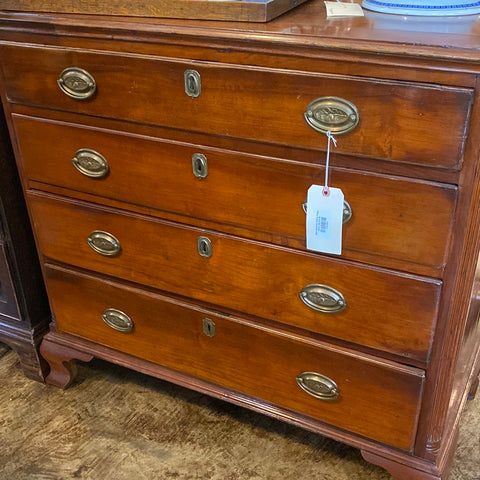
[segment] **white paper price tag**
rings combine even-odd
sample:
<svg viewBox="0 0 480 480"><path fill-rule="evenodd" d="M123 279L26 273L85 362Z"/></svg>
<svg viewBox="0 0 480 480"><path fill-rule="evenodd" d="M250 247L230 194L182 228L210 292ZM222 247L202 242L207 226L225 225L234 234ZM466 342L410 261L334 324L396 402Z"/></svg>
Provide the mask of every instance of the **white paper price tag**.
<svg viewBox="0 0 480 480"><path fill-rule="evenodd" d="M360 16L364 16L363 9L359 4L353 3L347 3L328 1L324 1L327 12L327 17L339 17Z"/></svg>
<svg viewBox="0 0 480 480"><path fill-rule="evenodd" d="M328 188L329 194L324 196L324 186L317 185L313 185L308 189L307 204L306 235L307 250L308 249L325 253L341 254L342 246L342 233L344 196L342 190L337 188Z"/></svg>

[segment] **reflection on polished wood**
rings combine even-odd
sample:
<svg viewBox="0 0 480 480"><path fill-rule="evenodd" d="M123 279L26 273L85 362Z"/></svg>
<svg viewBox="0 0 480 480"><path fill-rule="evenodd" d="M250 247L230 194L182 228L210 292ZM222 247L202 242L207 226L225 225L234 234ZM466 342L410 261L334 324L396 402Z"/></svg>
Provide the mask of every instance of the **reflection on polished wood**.
<svg viewBox="0 0 480 480"><path fill-rule="evenodd" d="M55 13L0 13L0 53L2 94L55 319L42 347L53 371L46 382L64 387L74 380L74 360L96 356L231 401L359 447L366 459L387 469L398 480L446 480L458 433L458 421L466 399L475 392L479 371L480 131L480 19L475 16L455 18L414 18L365 12L365 17L326 19L323 1L312 0L267 23L257 23L143 18ZM328 182L343 190L353 214L343 227L343 253L336 257L306 250L304 201L310 184L323 184L327 141L323 126L341 122L352 115L332 152ZM76 73L73 91L84 92L83 71L95 80L87 98L74 98L62 91L56 80L72 67ZM87 173L101 169L101 176L87 175L71 163L77 152L87 152ZM101 318L106 312L117 312L110 326ZM122 246L106 256L107 240ZM86 241L94 231L98 248L91 249ZM341 301L332 312L317 307ZM300 297L306 290L312 297L305 304Z"/></svg>

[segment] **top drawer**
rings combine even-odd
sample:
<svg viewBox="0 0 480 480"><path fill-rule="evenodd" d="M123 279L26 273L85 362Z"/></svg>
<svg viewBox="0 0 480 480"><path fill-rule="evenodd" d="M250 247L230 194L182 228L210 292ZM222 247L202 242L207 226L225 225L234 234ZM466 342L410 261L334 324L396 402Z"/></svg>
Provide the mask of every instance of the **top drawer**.
<svg viewBox="0 0 480 480"><path fill-rule="evenodd" d="M7 97L10 102L159 125L206 133L325 150L327 138L310 126L305 119L306 108L319 98L332 97L344 99L347 104L325 103L315 104L311 116L332 132L354 120L357 110L359 122L351 131L340 137L336 152L459 170L473 95L472 90L418 84L369 80L294 71L267 69L140 56L104 54L75 50L4 45L0 48L1 63L9 68L4 70ZM73 67L82 70L76 73L65 73L64 83L69 91L76 90L81 99L71 98L60 89L57 82L65 70Z"/></svg>

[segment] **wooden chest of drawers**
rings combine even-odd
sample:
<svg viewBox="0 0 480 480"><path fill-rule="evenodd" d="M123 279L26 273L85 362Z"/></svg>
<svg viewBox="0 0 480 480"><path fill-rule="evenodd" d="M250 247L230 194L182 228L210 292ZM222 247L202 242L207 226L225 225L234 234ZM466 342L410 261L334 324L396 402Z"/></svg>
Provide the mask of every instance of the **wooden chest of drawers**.
<svg viewBox="0 0 480 480"><path fill-rule="evenodd" d="M480 23L472 16L468 33L457 35L400 31L374 27L383 15L333 21L325 19L323 2L313 1L266 25L11 13L0 14L0 56L2 67L2 91L55 321L41 346L52 370L46 382L65 388L75 376L75 362L97 356L220 397L360 447L366 459L386 467L399 480L446 478L454 449L459 416L468 392L473 393L478 375L478 288L476 270L480 244L479 219L479 51L471 47L480 37ZM324 183L328 130L338 140L331 157L330 184L345 193L342 255L329 255L306 249L306 195L310 185Z"/></svg>

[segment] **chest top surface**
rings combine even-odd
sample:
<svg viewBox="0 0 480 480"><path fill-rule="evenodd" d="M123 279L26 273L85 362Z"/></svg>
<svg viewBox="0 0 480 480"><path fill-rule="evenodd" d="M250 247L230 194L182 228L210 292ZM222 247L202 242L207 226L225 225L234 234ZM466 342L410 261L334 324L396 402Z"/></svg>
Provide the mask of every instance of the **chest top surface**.
<svg viewBox="0 0 480 480"><path fill-rule="evenodd" d="M419 58L436 58L453 62L468 61L480 67L480 15L471 15L452 17L421 17L383 14L364 10L365 17L327 18L323 0L310 0L278 18L266 23L258 23L142 18L121 16L81 15L46 13L41 14L0 10L0 19L8 30L21 28L26 31L68 35L75 31L77 35L88 32L89 37L114 38L106 32L115 30L115 38L122 38L153 41L167 35L195 38L199 41L245 41L251 44L261 44L268 49L291 45L308 49L339 50L362 53L388 54Z"/></svg>

